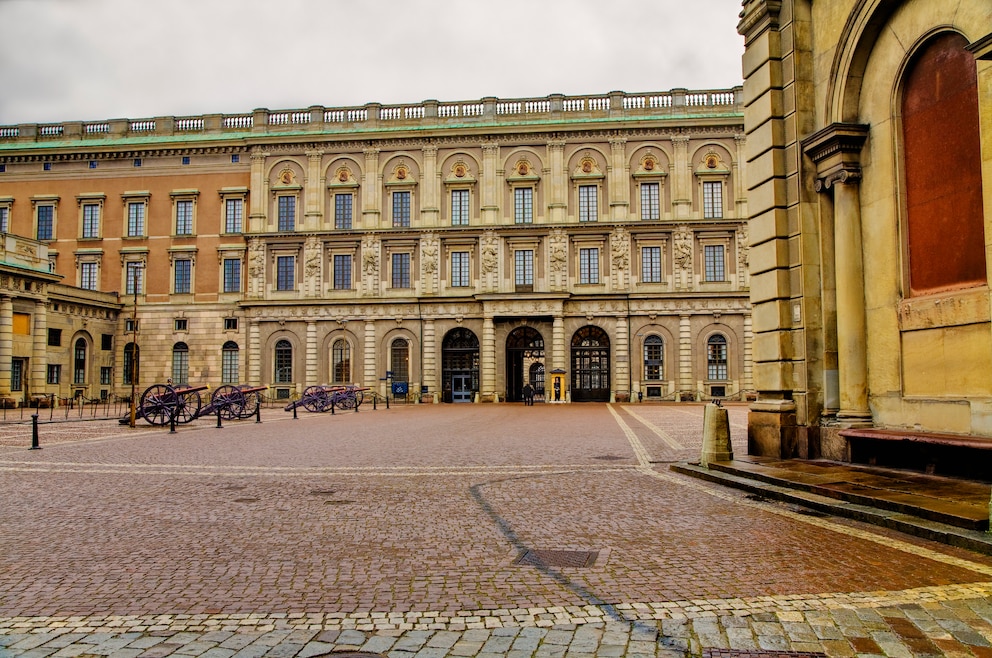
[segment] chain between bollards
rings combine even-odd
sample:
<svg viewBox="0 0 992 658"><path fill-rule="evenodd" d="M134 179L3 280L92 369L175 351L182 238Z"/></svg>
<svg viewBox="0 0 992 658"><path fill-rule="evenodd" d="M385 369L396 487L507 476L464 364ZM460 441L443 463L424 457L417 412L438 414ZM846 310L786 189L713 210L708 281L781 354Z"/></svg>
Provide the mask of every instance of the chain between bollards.
<svg viewBox="0 0 992 658"><path fill-rule="evenodd" d="M40 449L39 440L39 435L38 422L39 414L31 414L32 422L32 443L30 449L35 450Z"/></svg>

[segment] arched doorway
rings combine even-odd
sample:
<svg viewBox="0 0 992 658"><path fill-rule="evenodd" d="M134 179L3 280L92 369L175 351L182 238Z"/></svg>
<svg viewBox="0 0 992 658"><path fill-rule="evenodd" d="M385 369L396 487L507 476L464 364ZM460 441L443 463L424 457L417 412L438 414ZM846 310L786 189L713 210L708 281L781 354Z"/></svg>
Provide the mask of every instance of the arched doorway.
<svg viewBox="0 0 992 658"><path fill-rule="evenodd" d="M444 402L471 402L475 391L479 391L479 340L473 332L464 328L458 328L447 332L442 343L442 398Z"/></svg>
<svg viewBox="0 0 992 658"><path fill-rule="evenodd" d="M610 340L605 331L596 326L584 326L573 335L571 346L571 400L576 401L610 401Z"/></svg>
<svg viewBox="0 0 992 658"><path fill-rule="evenodd" d="M544 395L544 368L543 363L545 356L543 336L532 327L522 326L511 331L506 341L506 393L508 401L518 401L523 399L522 391L523 385L529 381L535 390L535 395L539 397ZM539 377L540 381L535 380Z"/></svg>

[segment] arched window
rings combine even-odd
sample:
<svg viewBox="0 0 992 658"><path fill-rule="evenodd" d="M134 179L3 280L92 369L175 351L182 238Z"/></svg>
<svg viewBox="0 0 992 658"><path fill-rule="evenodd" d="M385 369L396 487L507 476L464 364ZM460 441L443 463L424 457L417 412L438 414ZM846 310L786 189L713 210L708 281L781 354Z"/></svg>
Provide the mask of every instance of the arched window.
<svg viewBox="0 0 992 658"><path fill-rule="evenodd" d="M73 370L73 384L86 384L86 370L87 344L85 338L78 338L74 345Z"/></svg>
<svg viewBox="0 0 992 658"><path fill-rule="evenodd" d="M728 354L726 337L720 334L715 334L707 340L707 379L712 381L727 380L728 376L727 356Z"/></svg>
<svg viewBox="0 0 992 658"><path fill-rule="evenodd" d="M222 369L221 376L223 384L239 384L239 349L238 344L232 341L224 342L222 349Z"/></svg>
<svg viewBox="0 0 992 658"><path fill-rule="evenodd" d="M293 368L292 364L293 354L293 349L291 344L288 340L282 339L276 343L274 356L275 376L275 383L291 383L293 380Z"/></svg>
<svg viewBox="0 0 992 658"><path fill-rule="evenodd" d="M406 339L398 338L391 343L391 356L390 361L393 381L398 382L409 382L409 344Z"/></svg>
<svg viewBox="0 0 992 658"><path fill-rule="evenodd" d="M337 384L345 384L351 382L351 370L350 345L346 339L341 338L334 341L332 348L332 383Z"/></svg>
<svg viewBox="0 0 992 658"><path fill-rule="evenodd" d="M664 347L663 339L656 335L650 335L645 338L644 343L644 379L649 381L662 380L664 377L663 363Z"/></svg>
<svg viewBox="0 0 992 658"><path fill-rule="evenodd" d="M187 385L189 382L189 350L187 345L183 342L179 342L174 345L172 355L172 383L175 385Z"/></svg>
<svg viewBox="0 0 992 658"><path fill-rule="evenodd" d="M137 348L133 342L129 342L124 346L123 361L123 383L126 384L138 383L134 377L136 369L138 370L138 376L140 376L140 348ZM137 353L138 359L135 358Z"/></svg>
<svg viewBox="0 0 992 658"><path fill-rule="evenodd" d="M907 215L909 295L927 294L943 290L984 285L987 279L982 189L981 157L976 60L966 49L967 39L956 33L945 33L937 36L921 47L910 63L906 73L902 103Z"/></svg>

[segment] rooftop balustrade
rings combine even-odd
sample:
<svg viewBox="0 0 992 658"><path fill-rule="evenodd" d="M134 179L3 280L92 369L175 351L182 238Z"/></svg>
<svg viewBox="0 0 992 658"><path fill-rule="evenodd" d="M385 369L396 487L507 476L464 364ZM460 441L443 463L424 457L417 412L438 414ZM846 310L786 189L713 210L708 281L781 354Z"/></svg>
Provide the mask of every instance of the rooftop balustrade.
<svg viewBox="0 0 992 658"><path fill-rule="evenodd" d="M531 122L608 119L671 118L743 114L742 86L730 89L690 91L685 89L637 94L616 91L603 95L579 96L550 95L544 98L522 99L501 99L489 97L473 101L443 102L432 100L406 105L387 105L372 103L359 107L329 108L315 106L300 110L279 110L257 109L250 113L232 114L209 114L200 116L65 122L60 124L27 124L0 126L0 144L60 142L75 140L160 136L244 134L259 135L292 132L356 132L395 128L422 128L464 125L507 125Z"/></svg>

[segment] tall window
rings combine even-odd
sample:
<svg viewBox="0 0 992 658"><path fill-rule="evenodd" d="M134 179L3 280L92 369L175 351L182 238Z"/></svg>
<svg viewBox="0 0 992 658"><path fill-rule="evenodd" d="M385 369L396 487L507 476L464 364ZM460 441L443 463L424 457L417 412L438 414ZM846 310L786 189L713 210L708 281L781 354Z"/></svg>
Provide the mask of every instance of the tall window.
<svg viewBox="0 0 992 658"><path fill-rule="evenodd" d="M126 294L131 295L136 293L143 294L143 264L136 262L128 262L126 268L126 279L125 283L126 289Z"/></svg>
<svg viewBox="0 0 992 658"><path fill-rule="evenodd" d="M350 193L337 193L335 196L335 228L340 229L352 229L352 213L353 195Z"/></svg>
<svg viewBox="0 0 992 658"><path fill-rule="evenodd" d="M664 375L663 366L663 339L656 335L652 335L645 338L644 343L644 379L653 381L656 380L662 380Z"/></svg>
<svg viewBox="0 0 992 658"><path fill-rule="evenodd" d="M61 384L61 364L47 364L47 371L46 384Z"/></svg>
<svg viewBox="0 0 992 658"><path fill-rule="evenodd" d="M720 282L725 281L725 270L724 245L706 245L704 249L705 281L712 282Z"/></svg>
<svg viewBox="0 0 992 658"><path fill-rule="evenodd" d="M641 248L641 282L646 283L660 283L662 280L661 265L661 248L657 246L647 246Z"/></svg>
<svg viewBox="0 0 992 658"><path fill-rule="evenodd" d="M242 232L243 220L243 199L228 198L225 203L225 233L238 233Z"/></svg>
<svg viewBox="0 0 992 658"><path fill-rule="evenodd" d="M236 293L241 291L241 260L238 258L225 258L223 262L223 291L226 293Z"/></svg>
<svg viewBox="0 0 992 658"><path fill-rule="evenodd" d="M703 214L704 218L723 218L723 197L722 193L723 185L722 181L703 181Z"/></svg>
<svg viewBox="0 0 992 658"><path fill-rule="evenodd" d="M410 275L410 254L406 253L394 253L392 256L392 288L411 288Z"/></svg>
<svg viewBox="0 0 992 658"><path fill-rule="evenodd" d="M716 333L707 340L707 378L710 380L724 380L728 379L727 359L727 342L725 336Z"/></svg>
<svg viewBox="0 0 992 658"><path fill-rule="evenodd" d="M398 191L392 193L392 227L409 227L411 215L411 192L407 191Z"/></svg>
<svg viewBox="0 0 992 658"><path fill-rule="evenodd" d="M52 240L54 236L54 205L49 204L37 205L37 240L42 241Z"/></svg>
<svg viewBox="0 0 992 658"><path fill-rule="evenodd" d="M641 216L641 220L660 220L660 183L656 182L649 182L640 184Z"/></svg>
<svg viewBox="0 0 992 658"><path fill-rule="evenodd" d="M191 235L193 232L193 200L176 200L176 235Z"/></svg>
<svg viewBox="0 0 992 658"><path fill-rule="evenodd" d="M293 351L291 343L287 340L283 339L276 343L274 356L275 374L274 378L276 383L289 383L293 381L293 370L292 363Z"/></svg>
<svg viewBox="0 0 992 658"><path fill-rule="evenodd" d="M591 185L583 185L578 187L579 199L579 222L594 222L598 220L598 190L597 186Z"/></svg>
<svg viewBox="0 0 992 658"><path fill-rule="evenodd" d="M349 254L334 254L333 277L333 288L339 290L348 290L352 288L352 256Z"/></svg>
<svg viewBox="0 0 992 658"><path fill-rule="evenodd" d="M85 339L79 338L74 344L73 367L73 384L86 384L86 371L87 345Z"/></svg>
<svg viewBox="0 0 992 658"><path fill-rule="evenodd" d="M534 279L533 274L533 261L534 254L533 250L516 250L514 253L514 278L515 286L533 286Z"/></svg>
<svg viewBox="0 0 992 658"><path fill-rule="evenodd" d="M80 287L89 290L98 290L98 263L94 262L82 262L80 265Z"/></svg>
<svg viewBox="0 0 992 658"><path fill-rule="evenodd" d="M125 345L124 349L122 369L123 371L123 384L131 384L134 376L136 363L135 354L135 344L131 342ZM138 353L140 357L140 348Z"/></svg>
<svg viewBox="0 0 992 658"><path fill-rule="evenodd" d="M469 256L469 252L452 252L451 257L451 287L461 287L470 286L471 282L469 265L470 261Z"/></svg>
<svg viewBox="0 0 992 658"><path fill-rule="evenodd" d="M5 233L9 232L9 214L10 208L5 206L0 208L0 233Z"/></svg>
<svg viewBox="0 0 992 658"><path fill-rule="evenodd" d="M409 342L405 339L400 338L393 341L391 345L390 356L390 369L393 374L393 381L404 382L409 382Z"/></svg>
<svg viewBox="0 0 992 658"><path fill-rule="evenodd" d="M223 384L239 384L239 348L236 342L228 341L222 346L221 377Z"/></svg>
<svg viewBox="0 0 992 658"><path fill-rule="evenodd" d="M332 348L332 384L345 384L351 381L350 345L346 339L338 339L334 341Z"/></svg>
<svg viewBox="0 0 992 658"><path fill-rule="evenodd" d="M189 348L184 342L179 342L174 345L172 353L172 382L176 385L186 385L189 381Z"/></svg>
<svg viewBox="0 0 992 658"><path fill-rule="evenodd" d="M295 266L296 260L295 256L278 256L276 264L277 266L277 274L276 289L280 291L290 291L295 289Z"/></svg>
<svg viewBox="0 0 992 658"><path fill-rule="evenodd" d="M83 215L82 238L98 238L100 235L100 204L83 204Z"/></svg>
<svg viewBox="0 0 992 658"><path fill-rule="evenodd" d="M127 233L128 237L139 237L144 235L145 229L145 202L132 202L128 204L128 226Z"/></svg>
<svg viewBox="0 0 992 658"><path fill-rule="evenodd" d="M520 224L529 224L533 222L533 188L514 188L514 215L515 223Z"/></svg>
<svg viewBox="0 0 992 658"><path fill-rule="evenodd" d="M296 201L296 197L285 195L278 197L277 211L278 217L278 231L289 232L295 231Z"/></svg>
<svg viewBox="0 0 992 658"><path fill-rule="evenodd" d="M599 284L599 248L583 248L579 250L579 284Z"/></svg>
<svg viewBox="0 0 992 658"><path fill-rule="evenodd" d="M461 190L451 190L451 224L454 226L469 224L469 190L465 189Z"/></svg>
<svg viewBox="0 0 992 658"><path fill-rule="evenodd" d="M192 261L189 259L178 259L174 261L174 294L189 294L191 291L191 271Z"/></svg>

